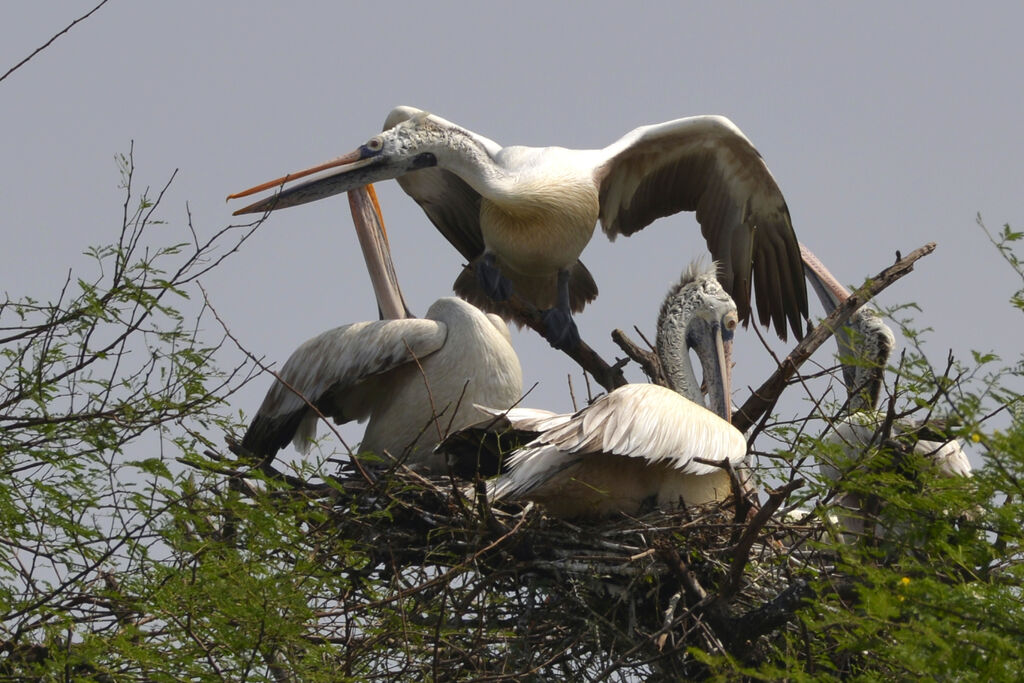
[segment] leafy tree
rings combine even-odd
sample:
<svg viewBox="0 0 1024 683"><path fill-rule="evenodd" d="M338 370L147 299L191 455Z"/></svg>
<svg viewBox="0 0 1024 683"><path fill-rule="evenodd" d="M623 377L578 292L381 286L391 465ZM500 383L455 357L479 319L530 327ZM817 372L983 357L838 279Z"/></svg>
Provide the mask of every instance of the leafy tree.
<svg viewBox="0 0 1024 683"><path fill-rule="evenodd" d="M0 675L12 679L140 680L593 679L630 680L647 677L862 679L933 677L1015 680L1024 622L1020 597L1024 461L1024 417L1019 389L1022 370L987 353L935 367L924 353L908 307L888 312L912 344L891 370L885 406L893 416L945 416L948 429L981 450L984 465L970 478L941 479L899 460L898 443L883 439L837 482L820 481L815 464L828 447L817 438L842 401L832 367L799 376L788 391L807 391L809 409L797 420L766 418L751 440L762 484L775 492L725 509L673 511L580 526L548 518L535 506L473 504L450 479L427 480L397 464L360 473L338 468L333 453L320 454L287 470L253 468L245 453L226 454L219 441L243 428L232 394L260 370L251 357L238 362L226 331L205 339L216 326L198 280L239 247L256 225L227 227L203 241L189 222L178 244L153 243L163 193L137 192L131 153L120 159L126 202L116 244L89 249L96 273L68 278L53 302L7 298L0 306L0 549ZM845 490L869 493L885 503L867 511L884 534L847 539L830 520L831 500ZM1009 265L1022 274L1012 246L1021 236L1007 227L991 239Z"/></svg>
<svg viewBox="0 0 1024 683"><path fill-rule="evenodd" d="M735 505L576 524L550 519L538 507L470 502L462 482L425 478L385 458L374 468L339 467L333 453L320 453L285 470L255 464L236 444L243 418L231 397L263 367L232 347L243 345L218 327L198 280L240 247L258 225L230 226L204 240L188 220L179 243L167 245L153 236L165 190L137 192L132 153L119 159L126 203L115 244L88 249L96 272L69 276L51 302L5 296L0 314L0 680L393 680L884 679L1017 680L1024 627L1021 593L1024 532L1024 411L1020 389L1024 359L1007 363L987 352L936 366L926 354L909 305L886 312L911 345L888 372L885 421L872 445L847 463L838 481L822 480L815 465L835 452L821 434L841 409L845 389L833 366L799 374L802 363L859 304L909 269L927 248L878 276L802 342L738 413L757 459L756 476L766 495L745 496L737 479ZM890 429L897 417L944 418L946 434L973 443L984 463L971 478L938 478ZM994 235L980 227L1022 282L1009 304L1024 312L1024 271L1014 249L1023 236L1007 226ZM854 538L834 522L835 500L847 491L861 495L867 532ZM588 348L576 358L606 389L623 380L619 367L607 364ZM806 392L806 413L792 418L769 414L783 390ZM656 362L616 330L617 343L654 378ZM1 81L107 2L102 1L5 74ZM219 444L229 434L229 455Z"/></svg>

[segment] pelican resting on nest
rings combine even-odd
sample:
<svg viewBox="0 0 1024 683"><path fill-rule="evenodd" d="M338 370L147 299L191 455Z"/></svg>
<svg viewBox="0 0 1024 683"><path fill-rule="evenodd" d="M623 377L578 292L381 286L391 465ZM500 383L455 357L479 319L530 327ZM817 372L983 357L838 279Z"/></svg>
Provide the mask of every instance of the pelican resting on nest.
<svg viewBox="0 0 1024 683"><path fill-rule="evenodd" d="M362 202L375 210L359 213L353 204L353 215L382 315L390 315L393 319L348 324L323 333L302 344L285 363L244 436L241 446L267 461L291 441L304 452L316 434L317 414L309 404L338 424L369 419L360 450L406 458L406 462L429 471L444 470L444 460L432 451L444 435L478 420L473 403L510 406L521 398L522 374L519 360L511 345L508 327L498 316L485 314L469 303L452 297L438 299L428 310L425 318L404 317L406 309L399 290L377 202ZM401 301L397 307L386 302Z"/></svg>
<svg viewBox="0 0 1024 683"><path fill-rule="evenodd" d="M349 154L231 195L229 199L248 196L318 172L328 173L240 209L235 214L267 212L313 201L391 177L420 205L435 226L471 265L455 281L454 292L484 309L514 320L514 313L505 302L514 291L543 312L547 340L558 348L572 348L580 339L571 316L597 295L596 283L579 259L599 220L608 238L633 234L659 218L683 211L694 211L713 258L719 263L719 280L738 303L739 321L748 322L751 284L756 280L758 314L762 325L771 323L784 340L787 322L799 338L807 311L807 299L797 241L784 197L757 149L731 121L721 116L695 116L639 127L602 149L579 150L556 147L504 146L444 119L412 107L401 106L389 113L382 132Z"/></svg>
<svg viewBox="0 0 1024 683"><path fill-rule="evenodd" d="M494 418L487 423L536 433L535 437L507 458L507 472L487 483L489 497L528 500L543 504L550 514L565 518L598 517L617 513L636 514L654 506L666 508L680 504L701 505L726 499L733 490L728 472L714 463L738 465L746 455L745 437L730 422L730 386L729 349L737 320L735 304L716 280L714 266L704 269L692 265L668 294L659 316L656 349L673 389L642 383L623 385L572 415L517 408L508 411L480 408ZM692 348L699 357L712 411L705 407L700 382L696 377L688 354Z"/></svg>

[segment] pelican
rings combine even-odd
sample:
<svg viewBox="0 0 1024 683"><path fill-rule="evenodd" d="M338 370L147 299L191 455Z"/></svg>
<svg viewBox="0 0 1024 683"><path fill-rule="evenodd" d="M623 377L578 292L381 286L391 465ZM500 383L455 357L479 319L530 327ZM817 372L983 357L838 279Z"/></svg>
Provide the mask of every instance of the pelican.
<svg viewBox="0 0 1024 683"><path fill-rule="evenodd" d="M786 339L786 320L799 338L808 306L797 242L783 195L758 151L733 122L722 116L695 116L637 128L601 150L576 150L559 147L502 146L489 139L422 110L401 105L388 115L382 132L349 154L229 196L234 200L325 170L329 173L237 210L234 214L259 213L310 202L373 182L394 177L448 240L471 264L454 282L455 293L487 310L515 319L504 302L514 290L543 312L547 339L556 348L571 348L580 339L571 316L597 295L596 283L578 258L590 240L599 219L608 238L635 233L658 218L682 211L694 211L719 270L719 279L738 304L739 320L749 321L751 280L756 280L758 317Z"/></svg>
<svg viewBox="0 0 1024 683"><path fill-rule="evenodd" d="M847 462L855 461L870 447L879 445L879 434L886 416L878 410L885 371L895 345L895 336L878 313L863 307L851 316L845 328L836 332L842 372L848 395L844 410L845 416L836 421L823 440L839 445ZM938 440L920 437L934 433L930 426L911 420L894 420L892 432L901 441L908 441L914 454L924 457L940 476L972 476L972 467L959 441L938 436ZM807 277L826 311L831 312L851 295L808 248L801 243L800 247ZM863 515L845 516L841 519L848 531L857 534L864 532ZM861 511L863 502L858 494L847 493L838 501L843 508ZM841 470L831 462L823 462L819 466L822 476L836 482L841 476Z"/></svg>
<svg viewBox="0 0 1024 683"><path fill-rule="evenodd" d="M497 315L485 314L465 301L452 297L436 300L423 319L405 317L405 306L387 302L402 301L376 201L372 202L373 211L358 213L353 202L353 215L382 315L398 318L349 324L324 332L301 345L284 365L243 438L242 446L267 461L291 441L303 453L315 436L317 416L305 400L339 424L353 420L369 420L360 450L407 457L407 462L431 471L443 470L443 460L432 453L435 445L449 429L457 429L478 420L472 406L475 401L510 406L521 397L522 373L518 358L511 345L509 328Z"/></svg>
<svg viewBox="0 0 1024 683"><path fill-rule="evenodd" d="M508 472L487 483L490 497L532 500L543 504L550 514L564 518L599 517L617 513L636 514L651 504L664 508L678 504L699 505L726 499L731 492L731 481L725 469L701 460L739 464L747 453L744 435L730 424L729 345L738 320L735 305L714 277L715 266L704 270L693 264L669 293L659 315L656 349L673 389L642 383L623 385L575 414L563 415L517 408L507 411L483 410L493 416L501 415L512 427L539 432L535 439L508 456ZM700 360L713 412L704 406L704 399L688 355L692 347Z"/></svg>

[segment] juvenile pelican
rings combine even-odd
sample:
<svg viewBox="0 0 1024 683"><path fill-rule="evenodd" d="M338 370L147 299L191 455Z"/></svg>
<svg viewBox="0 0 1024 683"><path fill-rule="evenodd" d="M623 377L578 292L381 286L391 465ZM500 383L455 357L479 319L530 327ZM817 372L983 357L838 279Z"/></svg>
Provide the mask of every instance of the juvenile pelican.
<svg viewBox="0 0 1024 683"><path fill-rule="evenodd" d="M696 116L637 128L602 150L575 150L558 147L504 146L432 114L410 107L398 107L388 115L382 132L351 153L230 196L244 197L323 170L331 172L238 210L235 214L264 212L313 201L372 182L393 177L422 208L437 228L474 268L456 279L455 292L482 307L511 319L510 310L501 303L514 290L544 312L547 339L556 347L569 348L579 340L571 315L598 294L592 278L578 258L590 240L599 218L609 239L636 232L662 216L694 210L713 257L719 264L719 279L738 303L739 320L748 322L751 282L756 279L758 317L763 324L773 323L779 336L786 338L786 320L799 337L808 307L797 242L783 195L757 150L732 122L721 116Z"/></svg>
<svg viewBox="0 0 1024 683"><path fill-rule="evenodd" d="M726 499L732 491L727 471L698 459L739 464L747 453L744 436L730 424L729 343L737 323L736 306L715 279L713 266L705 271L692 265L666 298L659 317L656 349L674 390L651 384L625 384L574 414L561 415L513 408L505 417L513 427L539 432L535 439L508 457L509 472L488 483L490 497L540 501L552 515L570 518L603 516L619 512L634 514L651 504L666 508L677 504L698 505ZM703 396L689 358L690 349L697 351L713 412L704 407ZM492 416L500 411L486 410Z"/></svg>
<svg viewBox="0 0 1024 683"><path fill-rule="evenodd" d="M853 462L862 457L867 448L878 446L885 415L878 410L885 372L895 345L895 336L878 313L868 308L862 308L851 316L845 328L836 332L842 372L848 395L843 417L835 423L823 440L840 445L845 462ZM897 440L907 442L912 453L925 458L941 476L971 476L972 468L959 440L939 437L930 426L907 419L897 419L892 426L892 434ZM800 247L807 277L827 313L831 312L851 294L802 243ZM864 531L863 514L843 515L842 520L849 532L860 533ZM847 493L838 501L843 508L861 511L863 502L857 494ZM842 474L839 468L831 462L822 462L818 468L828 480L837 481ZM925 434L937 438L922 438Z"/></svg>
<svg viewBox="0 0 1024 683"><path fill-rule="evenodd" d="M291 388L276 379L241 442L252 453L268 460L291 441L303 452L315 436L317 416L299 393L338 424L369 419L360 450L387 453L429 470L443 469L443 460L431 451L449 429L457 429L478 420L472 404L476 401L509 407L521 397L521 370L506 324L496 315L488 315L458 298L437 299L424 319L406 318L349 324L318 335L297 348L278 374ZM382 315L402 318L405 306L386 303L401 299L382 222L377 212L359 213L353 204L353 215Z"/></svg>

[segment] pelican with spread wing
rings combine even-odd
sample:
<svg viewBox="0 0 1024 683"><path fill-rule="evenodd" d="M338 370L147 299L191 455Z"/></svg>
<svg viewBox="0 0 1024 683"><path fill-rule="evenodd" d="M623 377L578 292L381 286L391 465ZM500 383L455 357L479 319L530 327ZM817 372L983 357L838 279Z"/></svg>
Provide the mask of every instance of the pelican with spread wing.
<svg viewBox="0 0 1024 683"><path fill-rule="evenodd" d="M798 244L784 197L759 152L733 123L723 116L695 116L639 127L602 149L579 150L560 147L505 146L430 113L404 106L390 112L382 132L349 154L229 196L229 200L280 187L287 182L324 171L324 176L287 188L234 213L261 213L314 201L376 181L394 178L423 209L432 222L472 266L456 279L455 292L484 309L513 320L514 315L503 303L515 291L544 312L546 338L557 348L572 348L580 339L571 316L598 294L594 280L579 259L599 220L609 239L637 232L657 219L682 211L694 211L713 258L719 263L718 278L737 303L740 322L749 319L751 284L755 281L759 319L785 338L787 325L800 337L808 307Z"/></svg>

